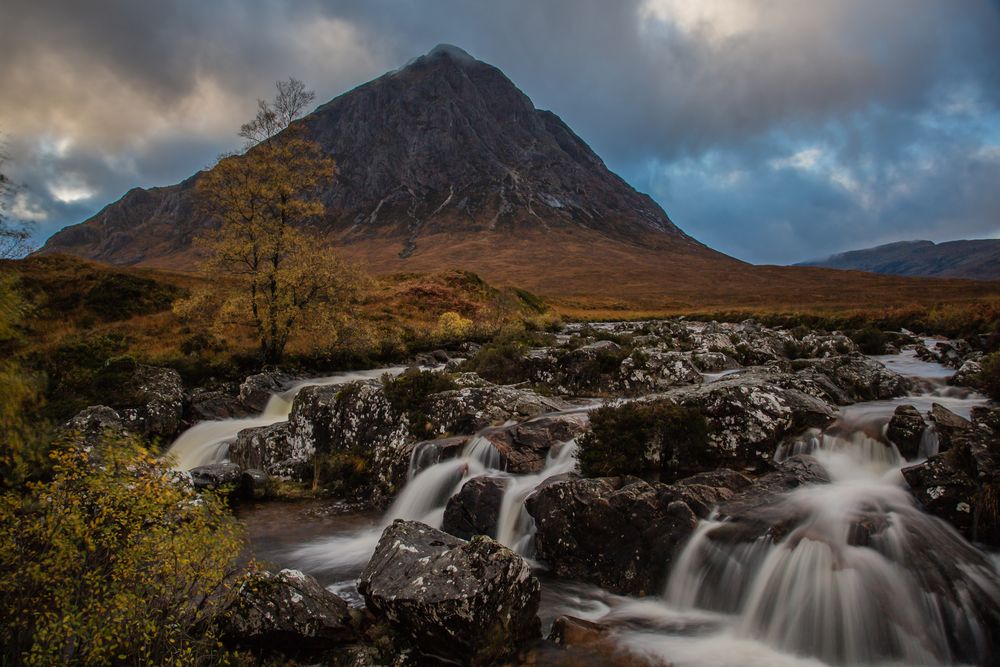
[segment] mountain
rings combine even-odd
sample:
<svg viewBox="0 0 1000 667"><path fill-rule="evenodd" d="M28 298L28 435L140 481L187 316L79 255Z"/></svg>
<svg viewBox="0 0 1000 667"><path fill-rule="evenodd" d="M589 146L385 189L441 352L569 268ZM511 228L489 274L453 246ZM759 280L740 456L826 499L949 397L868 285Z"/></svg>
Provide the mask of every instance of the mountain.
<svg viewBox="0 0 1000 667"><path fill-rule="evenodd" d="M639 309L746 308L851 303L875 291L902 291L907 299L947 298L957 287L943 284L936 290L884 277L874 291L872 280L824 270L783 267L753 267L702 245L676 227L659 205L611 172L589 146L553 113L538 109L501 71L452 46L443 45L403 66L332 100L296 122L339 163L339 179L323 193L327 213L320 227L344 254L374 273L420 272L454 268L474 271L495 285L514 285L562 300L565 307L614 312ZM138 265L175 270L194 269L199 259L191 242L210 224L195 204L195 189L200 173L173 186L132 190L88 220L58 232L39 253L65 253L119 265Z"/></svg>
<svg viewBox="0 0 1000 667"><path fill-rule="evenodd" d="M923 240L896 242L867 249L851 251L833 255L825 259L804 263L799 266L814 266L841 269L852 269L890 275L964 278L978 280L1000 280L1000 240L994 239L962 240L939 243Z"/></svg>

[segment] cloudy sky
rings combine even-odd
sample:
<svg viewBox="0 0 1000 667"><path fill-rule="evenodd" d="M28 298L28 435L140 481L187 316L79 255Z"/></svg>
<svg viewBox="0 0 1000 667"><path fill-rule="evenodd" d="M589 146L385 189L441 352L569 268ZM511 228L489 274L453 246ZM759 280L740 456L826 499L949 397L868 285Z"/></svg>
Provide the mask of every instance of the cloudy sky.
<svg viewBox="0 0 1000 667"><path fill-rule="evenodd" d="M325 101L446 41L500 68L542 108L554 110L630 183L657 199L676 223L703 242L750 262L787 263L894 240L1000 237L1000 0L326 0L179 0L174 2L5 0L0 15L0 129L6 134L7 172L26 186L13 204L16 215L37 222L39 241L66 224L82 221L132 187L171 184L210 164L218 153L240 146L235 129L254 112L257 97L270 97L274 81L294 74L317 91L317 102Z"/></svg>

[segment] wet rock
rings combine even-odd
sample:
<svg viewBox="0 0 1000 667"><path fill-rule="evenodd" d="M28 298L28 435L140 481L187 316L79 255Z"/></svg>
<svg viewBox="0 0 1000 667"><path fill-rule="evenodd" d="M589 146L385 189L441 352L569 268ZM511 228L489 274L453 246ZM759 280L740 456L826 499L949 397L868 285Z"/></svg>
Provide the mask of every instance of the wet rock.
<svg viewBox="0 0 1000 667"><path fill-rule="evenodd" d="M939 438L939 451L944 452L951 448L956 436L961 436L972 429L972 424L964 418L952 412L938 403L933 403L929 416L935 427Z"/></svg>
<svg viewBox="0 0 1000 667"><path fill-rule="evenodd" d="M920 445L926 425L919 411L913 405L901 405L896 408L887 426L886 436L895 444L901 455L906 459L911 460L917 458Z"/></svg>
<svg viewBox="0 0 1000 667"><path fill-rule="evenodd" d="M243 498L254 500L261 500L271 495L272 489L272 484L271 480L265 472L260 470L244 470L240 477L240 493Z"/></svg>
<svg viewBox="0 0 1000 667"><path fill-rule="evenodd" d="M291 425L287 422L278 422L271 425L241 430L237 435L236 441L229 446L228 459L246 469L260 469L275 478L302 481L312 479L313 473L312 450L295 446L303 444L301 440L293 441L291 437Z"/></svg>
<svg viewBox="0 0 1000 667"><path fill-rule="evenodd" d="M950 385L969 387L975 389L980 388L980 374L982 370L982 366L980 362L973 360L968 360L963 363L949 380Z"/></svg>
<svg viewBox="0 0 1000 667"><path fill-rule="evenodd" d="M550 479L527 498L526 507L536 524L535 546L537 557L546 562L557 576L588 581L618 593L636 595L652 594L662 589L669 563L701 519L718 503L734 495L734 491L726 486L715 487L700 483L665 485L627 477L586 479L572 478ZM741 476L732 478L727 482L740 487L747 481Z"/></svg>
<svg viewBox="0 0 1000 667"><path fill-rule="evenodd" d="M309 657L340 646L355 639L347 603L336 595L324 589L313 577L296 570L284 569L278 573L260 572L247 575L237 588L234 597L226 606L220 624L220 633L225 642L232 646L266 652L276 651L291 657Z"/></svg>
<svg viewBox="0 0 1000 667"><path fill-rule="evenodd" d="M181 378L177 370L143 365L139 365L123 389L126 403L131 406L120 411L125 426L130 430L146 437L168 440L179 431L183 419L185 394Z"/></svg>
<svg viewBox="0 0 1000 667"><path fill-rule="evenodd" d="M431 425L439 434L473 434L487 426L501 424L509 420L523 420L543 414L566 409L570 407L565 401L542 396L534 392L508 386L489 385L468 387L436 393L428 396L426 416Z"/></svg>
<svg viewBox="0 0 1000 667"><path fill-rule="evenodd" d="M662 391L672 387L702 383L704 379L687 354L676 352L669 352L648 348L637 350L622 361L618 373L618 384L628 394L641 394Z"/></svg>
<svg viewBox="0 0 1000 667"><path fill-rule="evenodd" d="M268 371L248 376L239 387L239 399L248 409L255 413L263 412L272 395L281 391L293 378L287 374L279 371Z"/></svg>
<svg viewBox="0 0 1000 667"><path fill-rule="evenodd" d="M495 538L504 493L509 482L509 478L480 476L469 480L462 486L460 491L449 499L445 510L442 528L445 532L463 539L469 539L476 535L484 535Z"/></svg>
<svg viewBox="0 0 1000 667"><path fill-rule="evenodd" d="M882 364L859 353L817 359L801 360L792 365L794 369L807 368L822 374L848 396L851 402L886 399L904 395L909 390L909 385L905 378L888 369Z"/></svg>
<svg viewBox="0 0 1000 667"><path fill-rule="evenodd" d="M199 388L192 391L186 416L189 422L210 421L247 417L252 412L243 404L238 395L238 390L235 386L230 389L209 389Z"/></svg>
<svg viewBox="0 0 1000 667"><path fill-rule="evenodd" d="M578 437L588 430L589 422L587 415L582 413L539 418L498 429L489 431L484 434L502 456L505 464L505 470L517 474L535 473L540 471L543 467L550 449L555 444L569 441Z"/></svg>
<svg viewBox="0 0 1000 667"><path fill-rule="evenodd" d="M216 463L195 467L188 471L192 479L192 483L196 489L218 489L226 487L238 488L243 470L239 466L233 463L223 462L225 463Z"/></svg>
<svg viewBox="0 0 1000 667"><path fill-rule="evenodd" d="M439 462L457 457L461 454L469 440L469 436L455 436L418 442L410 446L410 462L409 473L413 475Z"/></svg>
<svg viewBox="0 0 1000 667"><path fill-rule="evenodd" d="M361 575L357 586L372 613L388 622L399 636L425 656L471 665L491 665L514 654L523 644L540 636L540 626L537 614L541 589L526 563L509 549L486 537L478 536L467 542L420 523L397 520L383 532L372 558Z"/></svg>
<svg viewBox="0 0 1000 667"><path fill-rule="evenodd" d="M715 465L748 468L758 467L770 459L779 441L787 435L797 433L811 427L823 427L834 419L835 411L827 402L798 390L782 386L780 377L769 371L743 371L705 385L671 390L666 397L681 405L699 409L708 420L709 428L707 459L714 461Z"/></svg>

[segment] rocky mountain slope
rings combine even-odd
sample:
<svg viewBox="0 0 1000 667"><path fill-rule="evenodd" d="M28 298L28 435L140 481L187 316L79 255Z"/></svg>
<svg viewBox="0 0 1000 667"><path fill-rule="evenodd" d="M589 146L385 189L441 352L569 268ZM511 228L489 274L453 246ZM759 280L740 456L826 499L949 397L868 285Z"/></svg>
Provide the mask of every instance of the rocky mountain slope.
<svg viewBox="0 0 1000 667"><path fill-rule="evenodd" d="M977 240L961 240L939 243L924 240L896 242L862 250L851 251L834 255L822 260L803 263L803 265L843 269L853 269L881 274L963 278L978 280L1000 280L1000 240L992 239Z"/></svg>

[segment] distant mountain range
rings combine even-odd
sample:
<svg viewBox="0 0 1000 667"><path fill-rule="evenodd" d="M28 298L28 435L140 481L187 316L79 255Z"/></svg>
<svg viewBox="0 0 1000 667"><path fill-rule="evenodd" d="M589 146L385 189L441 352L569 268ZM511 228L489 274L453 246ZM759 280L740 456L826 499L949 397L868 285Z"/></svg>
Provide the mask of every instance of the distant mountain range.
<svg viewBox="0 0 1000 667"><path fill-rule="evenodd" d="M752 266L709 248L681 231L657 203L610 171L598 155L553 112L541 110L498 69L453 46L441 45L401 67L337 97L296 122L338 165L338 179L322 193L326 215L318 227L343 254L376 274L464 269L475 272L494 285L515 285L584 309L604 308L611 314L629 309L703 309L853 305L872 294L893 292L907 299L949 298L957 288L947 283L932 286L907 279L856 275L819 269ZM196 186L204 171L172 186L132 190L85 222L58 231L39 254L64 253L118 265L136 265L183 271L195 268L199 259L193 240L213 224L196 204ZM987 284L976 291L995 291Z"/></svg>
<svg viewBox="0 0 1000 667"><path fill-rule="evenodd" d="M984 239L980 240L961 240L939 243L923 240L897 242L866 249L851 251L833 255L825 259L802 263L798 266L811 266L841 269L850 269L890 275L960 278L979 280L1000 280L1000 239Z"/></svg>

